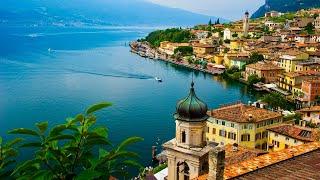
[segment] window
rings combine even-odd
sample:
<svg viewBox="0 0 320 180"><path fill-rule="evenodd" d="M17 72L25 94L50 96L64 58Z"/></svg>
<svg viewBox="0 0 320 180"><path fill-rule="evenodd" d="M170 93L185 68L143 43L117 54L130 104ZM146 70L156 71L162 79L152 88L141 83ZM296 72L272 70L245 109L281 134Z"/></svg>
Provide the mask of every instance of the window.
<svg viewBox="0 0 320 180"><path fill-rule="evenodd" d="M227 132L223 130L219 130L219 135L223 137L226 137L226 134Z"/></svg>
<svg viewBox="0 0 320 180"><path fill-rule="evenodd" d="M242 135L241 136L241 141L250 141L250 134L244 134Z"/></svg>
<svg viewBox="0 0 320 180"><path fill-rule="evenodd" d="M294 143L297 143L297 140L294 140Z"/></svg>
<svg viewBox="0 0 320 180"><path fill-rule="evenodd" d="M247 124L244 124L243 127L243 129L247 129Z"/></svg>
<svg viewBox="0 0 320 180"><path fill-rule="evenodd" d="M257 140L261 139L261 133L257 133L255 136L255 140Z"/></svg>
<svg viewBox="0 0 320 180"><path fill-rule="evenodd" d="M310 112L307 112L307 117L310 117Z"/></svg>
<svg viewBox="0 0 320 180"><path fill-rule="evenodd" d="M234 123L231 123L231 127L234 127Z"/></svg>
<svg viewBox="0 0 320 180"><path fill-rule="evenodd" d="M250 130L251 129L254 127L251 125L248 126Z"/></svg>
<svg viewBox="0 0 320 180"><path fill-rule="evenodd" d="M236 140L236 133L229 132L228 134L228 138L231 139Z"/></svg>
<svg viewBox="0 0 320 180"><path fill-rule="evenodd" d="M210 129L211 128L207 127L207 133L210 133Z"/></svg>
<svg viewBox="0 0 320 180"><path fill-rule="evenodd" d="M285 144L285 149L289 148L289 145Z"/></svg>
<svg viewBox="0 0 320 180"><path fill-rule="evenodd" d="M216 120L216 124L219 124L219 120Z"/></svg>
<svg viewBox="0 0 320 180"><path fill-rule="evenodd" d="M216 134L216 129L214 128L212 128L212 134Z"/></svg>
<svg viewBox="0 0 320 180"><path fill-rule="evenodd" d="M286 137L286 141L289 141L289 139L290 138Z"/></svg>
<svg viewBox="0 0 320 180"><path fill-rule="evenodd" d="M262 131L262 138L267 138L268 136L268 131L264 131L263 133Z"/></svg>
<svg viewBox="0 0 320 180"><path fill-rule="evenodd" d="M182 143L184 143L186 142L186 135L185 131L183 131L181 137L182 141L181 139Z"/></svg>
<svg viewBox="0 0 320 180"><path fill-rule="evenodd" d="M225 121L222 121L222 125L226 126L225 125Z"/></svg>
<svg viewBox="0 0 320 180"><path fill-rule="evenodd" d="M278 137L278 135L279 134L275 133L275 137Z"/></svg>

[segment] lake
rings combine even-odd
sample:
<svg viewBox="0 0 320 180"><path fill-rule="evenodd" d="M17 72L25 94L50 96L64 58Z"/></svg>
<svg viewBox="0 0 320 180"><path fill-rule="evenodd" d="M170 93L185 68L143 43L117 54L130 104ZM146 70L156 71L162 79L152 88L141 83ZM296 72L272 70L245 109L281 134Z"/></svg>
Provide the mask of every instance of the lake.
<svg viewBox="0 0 320 180"><path fill-rule="evenodd" d="M110 138L114 143L118 143L127 136L140 136L144 138L143 142L136 145L132 148L141 154L141 161L146 165L151 164L151 146L162 143L174 137L175 131L175 125L173 115L177 101L187 96L191 81L192 71L163 62L142 58L129 52L128 42L144 36L155 28L123 27L70 28L62 27L58 28L22 27L14 26L10 27L0 26L0 125L1 129L0 135L11 139L11 135L5 135L8 130L19 127L33 127L34 123L46 120L52 125L63 122L69 117L84 111L88 106L101 101L109 101L113 103L112 107L98 113L98 124L107 126L110 131ZM202 73L195 73L194 78L196 92L199 98L206 102L210 108L215 108L222 104L231 103L240 100L244 102L255 99L255 93L248 90L246 86L236 82L229 82L217 77ZM156 82L153 77L159 77L163 78L163 83Z"/></svg>

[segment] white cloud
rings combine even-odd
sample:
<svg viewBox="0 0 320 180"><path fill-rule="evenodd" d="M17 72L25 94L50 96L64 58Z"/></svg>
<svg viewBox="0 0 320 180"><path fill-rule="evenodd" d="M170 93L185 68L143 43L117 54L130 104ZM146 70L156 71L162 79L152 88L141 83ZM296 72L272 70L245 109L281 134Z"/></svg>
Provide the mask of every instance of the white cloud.
<svg viewBox="0 0 320 180"><path fill-rule="evenodd" d="M243 14L247 9L251 14L256 10L262 5L263 5L265 0L146 0L158 4L159 4L171 7L183 9L194 12L208 15L221 17L227 19L235 20L237 19L241 19Z"/></svg>

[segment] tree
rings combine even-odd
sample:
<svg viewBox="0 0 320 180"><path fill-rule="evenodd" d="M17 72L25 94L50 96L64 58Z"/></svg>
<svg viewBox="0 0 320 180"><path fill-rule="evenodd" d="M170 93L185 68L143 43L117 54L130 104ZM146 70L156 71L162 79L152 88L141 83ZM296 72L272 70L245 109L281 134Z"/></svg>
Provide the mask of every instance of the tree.
<svg viewBox="0 0 320 180"><path fill-rule="evenodd" d="M26 138L20 148L32 148L34 151L34 158L23 162L15 168L11 175L15 178L24 179L109 179L109 177L129 177L128 168L141 168L141 164L137 163L138 154L127 150L128 146L137 142L142 141L142 138L136 137L131 137L125 140L117 146L112 145L108 138L108 131L106 127L95 125L97 120L94 114L97 111L105 108L111 106L111 103L103 102L89 107L84 113L79 114L72 118L67 118L65 123L57 125L50 129L48 122L35 123L36 129L30 129L22 128L14 129L8 133L22 135Z"/></svg>
<svg viewBox="0 0 320 180"><path fill-rule="evenodd" d="M148 34L145 40L151 44L151 46L155 47L159 47L161 42L166 41L177 43L188 42L192 37L192 35L189 30L182 29L176 28L170 28L172 29L160 30L154 31Z"/></svg>
<svg viewBox="0 0 320 180"><path fill-rule="evenodd" d="M239 36L237 35L239 34L236 33L232 34L233 39L234 38L237 38Z"/></svg>
<svg viewBox="0 0 320 180"><path fill-rule="evenodd" d="M256 75L257 74L251 74L253 75L249 75L248 78L248 83L251 87L254 83L255 84L262 81L263 80Z"/></svg>
<svg viewBox="0 0 320 180"><path fill-rule="evenodd" d="M192 56L189 56L186 58L189 64L193 64L193 60Z"/></svg>
<svg viewBox="0 0 320 180"><path fill-rule="evenodd" d="M287 106L287 101L284 96L278 93L274 92L267 94L262 97L261 101L268 104L271 108L276 110L280 107L281 109L285 109Z"/></svg>
<svg viewBox="0 0 320 180"><path fill-rule="evenodd" d="M309 22L305 28L304 28L307 33L310 34L314 34L314 28L315 28L312 22Z"/></svg>
<svg viewBox="0 0 320 180"><path fill-rule="evenodd" d="M212 23L211 18L208 23L209 26L212 26Z"/></svg>
<svg viewBox="0 0 320 180"><path fill-rule="evenodd" d="M256 52L254 52L250 54L250 58L248 64L257 63L255 62L263 61L264 60L264 56L263 55Z"/></svg>
<svg viewBox="0 0 320 180"><path fill-rule="evenodd" d="M178 54L176 53L180 52L182 56L189 56L193 54L193 47L189 46L181 46L177 47L174 51L174 54Z"/></svg>
<svg viewBox="0 0 320 180"><path fill-rule="evenodd" d="M220 24L220 22L219 18L218 18L215 23L216 24Z"/></svg>
<svg viewBox="0 0 320 180"><path fill-rule="evenodd" d="M313 16L314 20L315 19L319 17L319 14L315 13Z"/></svg>

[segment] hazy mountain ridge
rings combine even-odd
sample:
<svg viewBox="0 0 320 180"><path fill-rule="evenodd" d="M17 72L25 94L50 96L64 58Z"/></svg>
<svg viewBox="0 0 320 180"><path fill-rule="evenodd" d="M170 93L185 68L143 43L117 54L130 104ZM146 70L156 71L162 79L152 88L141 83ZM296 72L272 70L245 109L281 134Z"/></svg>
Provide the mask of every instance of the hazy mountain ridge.
<svg viewBox="0 0 320 180"><path fill-rule="evenodd" d="M170 8L158 5L141 0L119 0L115 1L111 0L95 0L91 1L83 0L33 0L29 1L23 0L2 0L0 10L0 22L11 23L9 22L20 23L35 23L38 25L55 25L68 26L88 24L111 25L170 25L187 26L202 23L207 23L211 17L214 22L217 18L204 15L197 14L180 9Z"/></svg>
<svg viewBox="0 0 320 180"><path fill-rule="evenodd" d="M320 7L320 0L266 0L265 4L258 9L252 16L252 18L255 18L264 16L265 13L273 10L281 12L288 12L297 11L301 9L316 7Z"/></svg>

